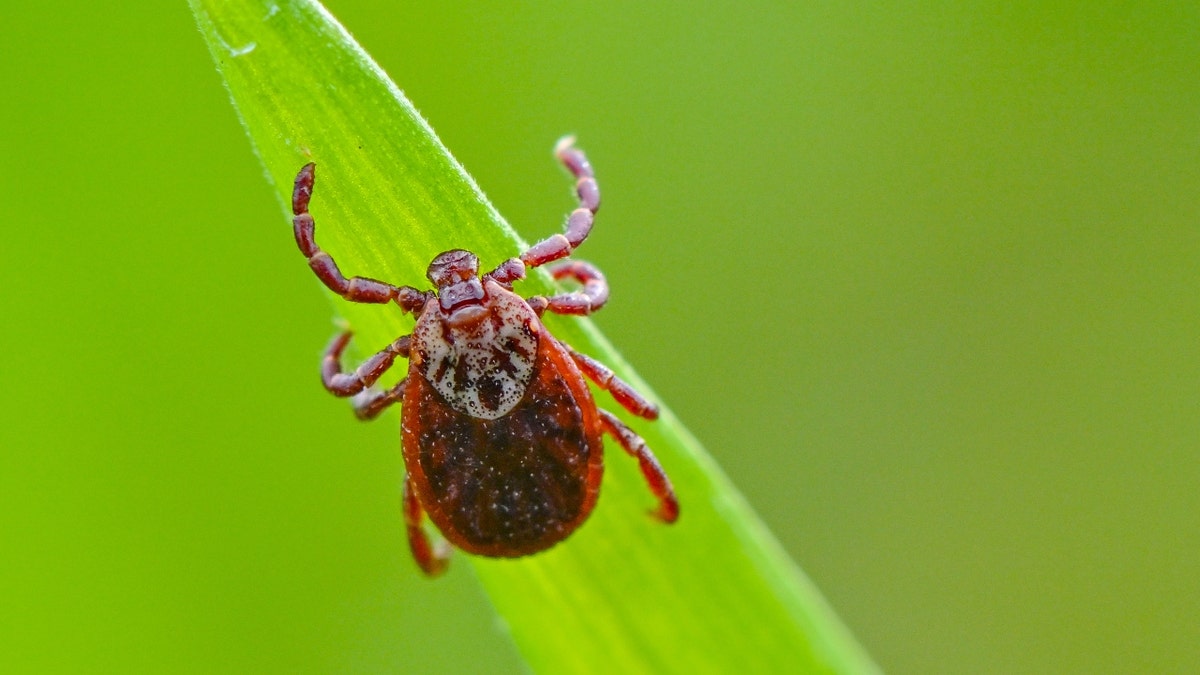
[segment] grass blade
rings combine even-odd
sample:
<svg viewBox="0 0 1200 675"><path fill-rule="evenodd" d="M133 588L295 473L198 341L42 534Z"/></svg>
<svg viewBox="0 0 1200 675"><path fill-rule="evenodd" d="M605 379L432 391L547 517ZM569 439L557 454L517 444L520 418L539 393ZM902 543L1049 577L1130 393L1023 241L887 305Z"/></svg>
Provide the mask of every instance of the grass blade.
<svg viewBox="0 0 1200 675"><path fill-rule="evenodd" d="M458 557L454 565L471 563L530 666L543 672L690 672L875 671L874 666L814 589L765 530L727 479L668 409L657 424L629 420L653 448L675 484L683 509L678 525L663 527L643 515L653 502L633 462L610 443L603 496L591 520L565 544L543 554L515 561ZM267 175L288 215L292 177L304 162L318 162L318 181L312 208L321 244L347 272L421 286L428 261L441 250L469 246L487 268L520 252L524 246L397 88L329 14L316 1L265 3L248 0L189 0L196 18ZM410 330L413 323L396 309L349 304L334 298L337 310L355 328L357 346L369 351ZM548 317L546 322L559 338L604 361L645 393L650 391L588 320ZM517 285L522 294L545 293L554 287L543 273ZM280 220L280 246L291 246L288 221Z"/></svg>

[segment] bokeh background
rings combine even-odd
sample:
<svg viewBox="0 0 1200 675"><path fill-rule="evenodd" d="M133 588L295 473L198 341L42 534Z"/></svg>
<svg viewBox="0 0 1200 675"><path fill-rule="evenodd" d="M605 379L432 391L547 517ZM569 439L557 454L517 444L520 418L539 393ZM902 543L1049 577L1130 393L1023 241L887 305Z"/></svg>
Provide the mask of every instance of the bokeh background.
<svg viewBox="0 0 1200 675"><path fill-rule="evenodd" d="M509 220L529 240L556 229L572 198L548 150L562 132L577 132L597 167L607 203L584 255L608 273L614 300L596 321L704 443L881 666L891 672L1161 672L1193 669L1200 657L1200 12L1196 3L936 3L868 7L855 3L399 3L387 0L329 0L328 6L402 87ZM0 670L11 672L520 672L520 661L464 564L434 584L415 572L399 526L397 417L362 426L316 383L317 355L331 331L331 307L298 254L185 3L0 3L0 572Z"/></svg>

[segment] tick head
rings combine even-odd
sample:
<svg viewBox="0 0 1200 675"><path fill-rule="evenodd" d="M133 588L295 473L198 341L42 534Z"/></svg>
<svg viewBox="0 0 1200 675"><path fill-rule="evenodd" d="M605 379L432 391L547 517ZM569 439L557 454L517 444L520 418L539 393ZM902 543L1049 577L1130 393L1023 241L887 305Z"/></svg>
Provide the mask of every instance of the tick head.
<svg viewBox="0 0 1200 675"><path fill-rule="evenodd" d="M440 254L431 263L426 274L437 290L439 303L446 320L452 325L465 325L475 322L487 312L482 305L485 295L481 281L478 276L478 258L467 250L455 249Z"/></svg>
<svg viewBox="0 0 1200 675"><path fill-rule="evenodd" d="M439 291L447 286L478 277L478 259L473 253L460 249L454 249L440 254L432 261L427 270L427 277Z"/></svg>

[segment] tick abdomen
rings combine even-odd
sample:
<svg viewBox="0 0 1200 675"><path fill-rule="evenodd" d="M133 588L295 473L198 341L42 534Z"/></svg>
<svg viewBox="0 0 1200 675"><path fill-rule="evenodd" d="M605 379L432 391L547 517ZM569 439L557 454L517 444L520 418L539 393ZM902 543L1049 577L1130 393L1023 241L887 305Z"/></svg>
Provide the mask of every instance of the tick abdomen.
<svg viewBox="0 0 1200 675"><path fill-rule="evenodd" d="M433 396L422 405L404 408L404 437L405 461L420 464L414 487L430 517L452 543L465 550L486 555L519 556L545 549L569 535L586 517L595 503L602 467L601 445L589 392L580 379L564 377L561 367L567 357L551 338L540 343L525 395L501 419L488 419L464 414L453 407L428 382L410 376L406 397Z"/></svg>

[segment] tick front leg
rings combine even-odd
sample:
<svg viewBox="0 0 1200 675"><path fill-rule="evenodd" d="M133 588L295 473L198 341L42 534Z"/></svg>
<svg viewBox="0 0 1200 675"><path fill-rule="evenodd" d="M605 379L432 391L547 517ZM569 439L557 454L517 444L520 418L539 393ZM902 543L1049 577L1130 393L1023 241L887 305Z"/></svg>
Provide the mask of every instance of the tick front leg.
<svg viewBox="0 0 1200 675"><path fill-rule="evenodd" d="M335 337L328 346L323 358L321 371L322 381L326 389L336 396L342 397L353 396L373 385L393 364L397 356L407 358L409 354L410 336L403 336L369 358L352 373L343 373L341 363L341 356L352 335L349 330ZM384 391L383 396L389 395Z"/></svg>
<svg viewBox="0 0 1200 675"><path fill-rule="evenodd" d="M384 303L394 300L407 311L413 312L422 307L427 295L414 288L406 286L396 287L381 281L365 277L345 277L331 256L322 250L315 242L315 222L308 209L315 180L315 163L309 163L302 168L295 179L292 201L294 234L298 247L308 260L310 268L329 289L348 300L363 303Z"/></svg>
<svg viewBox="0 0 1200 675"><path fill-rule="evenodd" d="M610 412L603 410L598 410L604 430L614 437L627 452L638 460L641 471L652 492L659 501L658 509L651 514L668 525L674 523L679 515L679 505L669 479L654 455L647 446L642 438Z"/></svg>
<svg viewBox="0 0 1200 675"><path fill-rule="evenodd" d="M559 141L555 149L555 155L573 175L576 179L576 192L580 206L568 216L564 234L556 234L537 243L519 257L527 267L535 267L567 256L584 241L590 232L594 221L594 217L600 205L600 194L591 166L583 152L574 147L574 137L568 136Z"/></svg>
<svg viewBox="0 0 1200 675"><path fill-rule="evenodd" d="M406 475L403 488L404 517L411 551L418 565L427 576L436 577L443 573L448 567L450 552L448 545L443 541L436 546L432 546L422 524L424 512L412 488L410 476Z"/></svg>
<svg viewBox="0 0 1200 675"><path fill-rule="evenodd" d="M658 410L656 406L636 391L633 387L616 376L612 370L595 359L576 351L567 345L560 343L587 377L597 384L600 388L609 392L617 402L630 412L646 419L655 420L658 416Z"/></svg>

